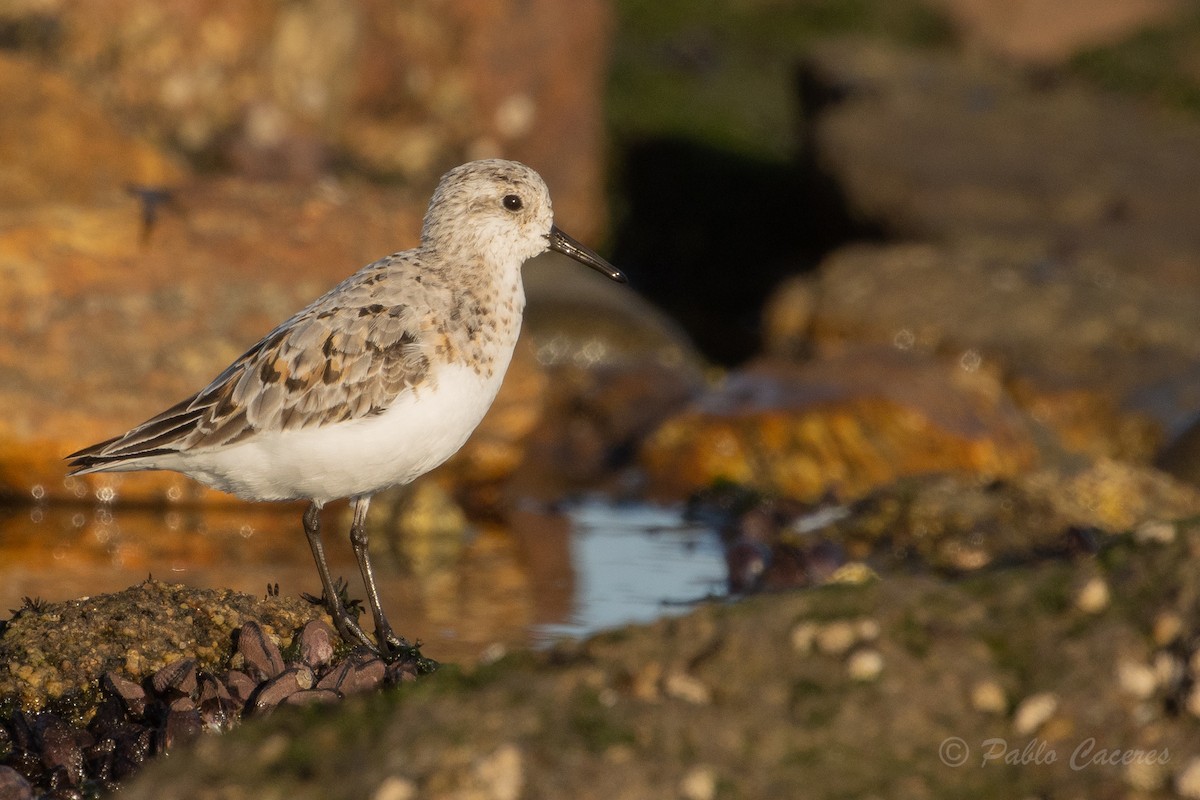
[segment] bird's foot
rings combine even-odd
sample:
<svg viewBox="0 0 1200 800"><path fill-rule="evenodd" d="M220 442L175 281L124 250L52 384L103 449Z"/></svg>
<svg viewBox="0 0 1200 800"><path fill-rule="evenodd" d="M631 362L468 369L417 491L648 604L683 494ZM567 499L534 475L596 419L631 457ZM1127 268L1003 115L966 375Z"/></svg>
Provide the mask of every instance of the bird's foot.
<svg viewBox="0 0 1200 800"><path fill-rule="evenodd" d="M389 626L381 629L377 627L376 634L376 641L378 642L380 655L389 662L419 654L419 645L414 645L404 638L396 635Z"/></svg>
<svg viewBox="0 0 1200 800"><path fill-rule="evenodd" d="M374 650L378 649L369 635L362 629L357 620L357 616L351 613L344 605L343 606L337 609L327 609L341 638L352 646L364 645Z"/></svg>
<svg viewBox="0 0 1200 800"><path fill-rule="evenodd" d="M418 674L425 674L437 668L437 662L422 656L420 652L420 642L413 643L395 633L386 619L376 629L376 637L369 636L358 622L359 615L364 611L361 601L349 598L347 581L340 578L334 581L335 596L332 600L324 593L319 597L306 593L301 594L304 598L315 605L322 605L329 614L340 637L352 647L365 646L389 664L412 661Z"/></svg>
<svg viewBox="0 0 1200 800"><path fill-rule="evenodd" d="M358 623L358 617L362 610L361 601L350 599L348 595L348 583L339 577L334 583L334 594L331 598L325 591L319 598L306 592L301 596L312 604L323 606L331 618L335 628L343 640L352 646L364 645L376 652L380 652L374 641Z"/></svg>

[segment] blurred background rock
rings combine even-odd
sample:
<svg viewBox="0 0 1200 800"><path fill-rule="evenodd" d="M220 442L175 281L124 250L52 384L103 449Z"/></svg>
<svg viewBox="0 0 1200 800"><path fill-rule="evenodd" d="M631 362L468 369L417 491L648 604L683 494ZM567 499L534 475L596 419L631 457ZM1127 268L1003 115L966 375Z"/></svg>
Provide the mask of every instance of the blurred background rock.
<svg viewBox="0 0 1200 800"><path fill-rule="evenodd" d="M63 480L63 454L124 429L197 389L273 325L366 262L415 244L429 192L443 170L468 159L498 155L527 161L548 179L559 223L629 272L634 292L545 257L528 266L527 329L496 407L459 457L406 496L381 497L376 540L393 561L396 593L461 638L442 652L469 659L493 643L520 642L531 621L561 620L574 594L570 530L562 518L540 512L579 491L719 508L733 585L777 587L838 582L848 594L804 594L805 615L882 611L855 688L790 645L751 636L758 660L799 668L778 742L793 740L797 718L825 738L860 744L874 678L908 701L874 737L885 778L912 761L915 731L931 752L947 733L995 734L1022 697L1061 696L1045 736L1086 729L1098 691L1108 744L1169 745L1180 757L1162 770L1057 775L1020 785L1032 797L1083 781L1117 796L1200 795L1200 757L1180 749L1194 738L1197 611L1193 588L1200 453L1200 6L1195 0L668 0L490 0L274 0L251 4L210 0L6 0L0 6L0 536L3 586L53 572L65 594L93 591L99 564L118 564L120 581L178 559L205 585L225 584L238 559L269 562L286 584L304 584L284 555L296 548L295 511L244 507L172 474ZM993 688L985 722L943 719L943 680ZM624 741L599 750L604 774L639 781ZM630 796L666 796L682 785L664 760ZM1131 701L1114 664L1132 661L1159 676ZM936 763L896 796L932 796L949 773ZM688 695L722 704L739 671L721 669L714 689ZM946 644L944 609L962 611L961 642ZM959 772L961 795L1004 773ZM602 690L611 698L638 684L637 667ZM980 573L967 602L950 576ZM1003 649L1028 629L1031 646L1018 657ZM141 502L152 513L115 515L117 504ZM724 625L699 612L681 629ZM964 652L990 677L969 681ZM999 630L980 642L977 621L992 619ZM221 540L253 540L230 558ZM69 533L47 552L49 526ZM651 651L675 634L650 631ZM790 631L799 611L770 623Z"/></svg>
<svg viewBox="0 0 1200 800"><path fill-rule="evenodd" d="M356 2L183 3L11 1L0 7L0 80L7 103L0 130L0 276L5 289L0 350L0 490L15 499L207 497L174 476L101 477L89 483L62 482L60 457L192 392L272 324L363 263L414 243L429 188L446 168L473 157L525 159L548 178L562 226L607 249L649 303L610 290L546 258L529 269L529 334L495 412L448 475L479 506L502 502L510 481L541 498L589 485L636 491L644 479L628 473L649 434L719 372L758 359L818 363L857 343L916 351L948 369L984 370L1057 451L1150 460L1187 428L1200 404L1200 339L1194 307L1200 239L1190 217L1200 179L1200 123L1194 117L1200 83L1189 46L1200 36L1194 3L1164 1L1012 4L979 0L746 3ZM846 402L880 410L876 387L843 379ZM939 465L954 469L969 459L950 451ZM915 394L901 411L930 416ZM1183 475L1189 457L1164 460Z"/></svg>

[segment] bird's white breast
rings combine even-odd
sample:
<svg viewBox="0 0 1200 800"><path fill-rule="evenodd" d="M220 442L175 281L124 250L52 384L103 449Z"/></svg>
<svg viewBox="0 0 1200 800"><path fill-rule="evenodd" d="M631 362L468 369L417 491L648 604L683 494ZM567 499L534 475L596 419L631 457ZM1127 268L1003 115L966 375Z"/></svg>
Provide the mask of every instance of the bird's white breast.
<svg viewBox="0 0 1200 800"><path fill-rule="evenodd" d="M311 499L322 503L339 498L368 495L388 487L407 483L444 462L462 446L493 402L512 354L508 347L499 357L490 377L462 364L441 365L430 372L431 380L401 394L389 408L376 415L327 426L272 432L261 431L243 443L217 450L188 452L169 457L179 463L160 463L158 467L180 471L208 485L251 500Z"/></svg>

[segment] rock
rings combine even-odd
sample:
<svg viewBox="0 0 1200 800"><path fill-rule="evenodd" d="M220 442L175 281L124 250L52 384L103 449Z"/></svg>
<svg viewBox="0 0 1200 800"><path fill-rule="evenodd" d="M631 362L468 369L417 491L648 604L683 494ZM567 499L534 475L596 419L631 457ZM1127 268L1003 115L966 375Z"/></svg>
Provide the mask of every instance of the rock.
<svg viewBox="0 0 1200 800"><path fill-rule="evenodd" d="M815 622L801 622L792 629L790 636L790 640L793 648L798 654L805 655L810 654L813 650L820 627Z"/></svg>
<svg viewBox="0 0 1200 800"><path fill-rule="evenodd" d="M993 680L985 680L974 685L971 690L971 703L973 708L980 712L990 714L1002 714L1008 710L1008 701L1006 693L1001 685Z"/></svg>
<svg viewBox="0 0 1200 800"><path fill-rule="evenodd" d="M604 633L566 648L511 656L468 675L446 674L422 691L404 691L394 702L344 703L318 714L282 715L256 720L149 767L121 790L126 798L228 793L372 797L387 784L433 796L491 797L504 784L498 777L520 773L520 796L562 796L588 800L618 797L683 797L682 783L691 771L709 767L717 777L717 797L728 779L747 797L868 796L895 780L896 763L928 777L922 787L904 781L903 796L1012 797L1014 775L1032 769L1042 795L1098 798L1122 789L1128 772L1121 764L1089 763L1086 769L1072 769L1069 756L1084 742L1095 741L1089 757L1105 752L1170 754L1162 765L1176 781L1187 766L1196 720L1165 696L1130 704L1115 667L1124 654L1146 653L1148 621L1167 611L1191 618L1199 579L1191 556L1200 544L1200 526L1192 519L1170 544L1142 544L1126 533L1106 542L1099 558L1050 553L947 579L909 562L868 584L765 594L743 603L701 604L678 617ZM864 619L880 627L876 648L886 665L872 682L850 681L845 657L797 654L790 635L799 625L846 621L858 632ZM1095 575L1120 588L1121 613L1081 614L1073 604L1074 590ZM710 687L709 702L697 705L664 697L666 676L681 671ZM979 768L988 741L1003 737L1010 758L1055 752L1056 758L1015 770L998 759ZM939 759L939 745L954 736L971 746L970 759L957 769ZM320 744L309 760L284 757L298 737ZM1056 520L1029 517L1031 539L1048 540ZM360 769L338 769L355 758ZM1009 704L1022 708L1007 718Z"/></svg>
<svg viewBox="0 0 1200 800"><path fill-rule="evenodd" d="M74 689L60 697L47 693L28 706L53 706L56 711L17 712L0 719L0 741L4 748L4 759L41 790L50 791L53 796L81 796L77 790L100 785L110 788L136 771L149 756L165 754L206 731L227 731L246 714L266 715L279 704L298 705L335 702L343 696L332 689L313 689L317 676L307 664L292 665L259 683L240 671L228 671L224 684L206 670L198 670L196 658L177 658L138 684L110 671L99 680L105 697L93 699L89 687ZM221 662L260 661L256 674L272 668L267 635L259 624L246 624L238 631L242 644L257 642L256 646L222 653ZM396 670L391 681L413 680L432 671L436 664L422 657L418 647L411 647L405 659L387 666ZM5 668L22 676L31 676L30 664L5 662ZM197 614L225 616L223 610L205 605L201 599L194 607ZM59 606L30 604L29 613L60 614ZM22 698L0 693L0 702L6 710L17 708ZM45 653L17 653L37 664L45 660ZM347 662L353 666L362 660L362 654L352 652ZM103 619L108 611L102 602L93 612ZM0 627L0 640L12 632L10 623ZM263 747L281 756L287 744L283 746ZM300 640L292 643L294 650L304 650Z"/></svg>
<svg viewBox="0 0 1200 800"><path fill-rule="evenodd" d="M829 492L853 498L902 476L941 471L959 471L994 476L1013 475L1034 465L1038 456L1024 420L990 375L980 370L966 370L930 359L883 349L858 349L800 366L764 361L730 375L725 382L664 423L649 437L640 454L655 493L675 497L722 480L778 492L792 498L813 499Z"/></svg>
<svg viewBox="0 0 1200 800"><path fill-rule="evenodd" d="M997 62L955 54L903 52L885 45L841 42L814 47L801 79L809 124L805 133L815 161L843 187L851 211L914 243L846 248L827 258L816 281L817 308L809 313L810 346L819 352L847 341L885 343L975 360L996 366L1016 400L1073 452L1148 461L1158 447L1192 419L1200 380L1200 324L1189 300L1200 288L1191 265L1200 251L1200 238L1186 211L1200 199L1200 124L1067 79L1040 83ZM771 349L796 348L793 330Z"/></svg>
<svg viewBox="0 0 1200 800"><path fill-rule="evenodd" d="M884 660L882 654L877 650L870 648L856 651L849 658L846 665L847 673L852 680L863 682L871 682L877 680L884 668Z"/></svg>
<svg viewBox="0 0 1200 800"><path fill-rule="evenodd" d="M817 648L826 655L841 656L850 650L857 640L857 633L852 623L847 621L835 621L822 626L816 637Z"/></svg>
<svg viewBox="0 0 1200 800"><path fill-rule="evenodd" d="M1018 704L1013 715L1013 730L1019 736L1029 736L1035 733L1055 714L1059 705L1059 698L1052 692L1043 692L1027 697Z"/></svg>
<svg viewBox="0 0 1200 800"><path fill-rule="evenodd" d="M859 642L873 642L879 639L881 629L877 620L869 618L859 619L855 627Z"/></svg>
<svg viewBox="0 0 1200 800"><path fill-rule="evenodd" d="M1180 656L1161 650L1154 654L1152 669L1157 686L1171 692L1177 692L1185 685L1185 680L1189 679L1186 662Z"/></svg>
<svg viewBox="0 0 1200 800"><path fill-rule="evenodd" d="M227 496L172 473L137 473L64 479L63 454L118 433L203 387L217 372L277 323L363 265L414 242L427 198L412 199L408 193L358 184L325 183L310 189L289 185L264 186L229 180L192 185L177 194L182 213L164 216L147 245L139 245L139 216L124 200L85 208L0 210L0 283L24 312L0 318L0 366L10 378L0 385L0 400L9 411L0 427L0 496L45 502L91 500L101 503L228 500ZM541 421L547 378L528 344L521 345L490 417L444 476L458 482L499 482L525 459L525 441ZM662 407L656 384L625 401L630 414L647 414L637 406ZM36 365L24 357L29 351L42 354Z"/></svg>
<svg viewBox="0 0 1200 800"><path fill-rule="evenodd" d="M948 244L916 244L848 247L823 261L817 283L820 300L804 346L786 338L767 345L774 350L815 349L818 353L843 350L848 342L884 345L902 350L940 354L965 366L974 363L1000 373L1011 397L1043 427L1054 433L1061 448L1076 453L1149 460L1163 441L1164 434L1193 413L1185 398L1200 382L1194 361L1200 354L1193 318L1185 294L1168 291L1136 272L1120 272L1110 263L1104 281L1088 277L1040 247L973 240ZM773 306L777 316L787 301L785 287Z"/></svg>
<svg viewBox="0 0 1200 800"><path fill-rule="evenodd" d="M224 670L231 655L232 632L243 619L261 620L262 631L295 631L321 612L302 599L274 597L256 598L229 591L201 590L151 580L123 592L26 608L6 622L0 643L0 697L30 711L65 698L74 703L81 716L89 706L83 699L92 696L91 705L99 701L92 689L108 664L124 662L126 676L140 680L184 659L194 659L196 667L208 671Z"/></svg>
<svg viewBox="0 0 1200 800"><path fill-rule="evenodd" d="M703 681L694 676L682 671L673 671L666 675L663 681L663 691L666 696L681 700L694 705L707 705L711 703L712 691Z"/></svg>
<svg viewBox="0 0 1200 800"><path fill-rule="evenodd" d="M819 301L819 279L808 275L794 275L780 282L768 296L762 310L763 346L769 356L786 359L803 360L809 356L812 348L812 326Z"/></svg>
<svg viewBox="0 0 1200 800"><path fill-rule="evenodd" d="M520 748L513 744L509 743L503 745L492 753L480 759L473 765L472 774L468 780L478 788L485 800L516 800L520 797L524 783L524 756Z"/></svg>
<svg viewBox="0 0 1200 800"><path fill-rule="evenodd" d="M1058 258L1046 267L1051 278L1057 270L1097 282L1138 277L1154 282L1187 277L1183 265L1200 241L1196 228L1187 224L1189 199L1200 192L1200 122L1148 108L1131 98L1104 92L1069 78L1042 84L1000 62L947 51L904 51L881 43L833 41L815 47L806 61L801 102L819 113L809 119L817 159L840 182L853 209L901 235L935 241L1006 240L1040 247Z"/></svg>
<svg viewBox="0 0 1200 800"><path fill-rule="evenodd" d="M430 0L419 0L399 10L365 0L347 3L318 0L296 3L273 0L252 6L200 5L178 14L162 14L155 4L138 0L117 7L89 0L5 12L10 29L48 29L53 45L35 54L78 82L114 116L143 130L152 140L177 146L197 162L234 168L246 175L309 179L328 170L336 159L383 177L401 177L415 184L432 184L443 170L470 158L498 155L527 160L550 180L561 218L576 220L575 235L591 239L603 228L600 103L611 10L598 0L565 7L546 0L446 7Z"/></svg>
<svg viewBox="0 0 1200 800"><path fill-rule="evenodd" d="M948 14L969 48L981 47L1008 60L1017 60L1043 66L1064 64L1081 49L1111 43L1178 15L1182 4L1176 0L1035 0L1014 4L1001 0L934 0L933 6Z"/></svg>
<svg viewBox="0 0 1200 800"><path fill-rule="evenodd" d="M233 180L190 186L177 197L181 213L164 215L148 244L140 245L139 212L124 201L75 207L36 207L0 212L0 272L0 284L25 274L40 275L38 282L8 295L24 312L0 319L0 366L9 378L0 387L0 399L10 412L0 427L0 493L27 498L34 492L47 500L90 497L100 502L182 500L223 496L169 473L64 479L63 456L78 447L117 434L202 387L225 365L277 323L359 267L398 248L397 227L415 235L426 199L411 203L394 190L351 190L363 204L348 205L350 195L332 184L310 188L254 185ZM22 355L30 351L41 354L35 365Z"/></svg>
<svg viewBox="0 0 1200 800"><path fill-rule="evenodd" d="M526 442L527 450L511 481L511 492L548 501L557 500L569 492L590 489L621 491L626 486L622 472L636 463L637 449L646 436L679 409L697 392L700 384L677 369L647 364L587 367L562 365L548 369L549 383L546 394L544 415Z"/></svg>
<svg viewBox="0 0 1200 800"><path fill-rule="evenodd" d="M1103 578L1093 577L1079 591L1076 597L1076 605L1081 611L1091 614L1100 613L1109 607L1111 596L1107 582Z"/></svg>
<svg viewBox="0 0 1200 800"><path fill-rule="evenodd" d="M849 562L838 568L829 578L829 584L856 586L879 580L879 574L869 566L861 562Z"/></svg>
<svg viewBox="0 0 1200 800"><path fill-rule="evenodd" d="M1191 691L1187 693L1184 704L1184 708L1195 718L1200 718L1200 687L1194 687Z"/></svg>
<svg viewBox="0 0 1200 800"><path fill-rule="evenodd" d="M684 517L696 523L717 526L725 549L728 588L731 593L740 594L816 585L845 580L854 581L869 575L852 575L844 548L829 539L804 535L810 531L822 527L849 513L843 507L813 506L778 495L760 493L730 484L723 484L695 493L689 499Z"/></svg>
<svg viewBox="0 0 1200 800"><path fill-rule="evenodd" d="M181 161L143 139L124 133L109 112L64 76L41 67L35 62L6 54L0 55L0 92L5 98L6 111L0 123L0 161L6 165L0 173L0 208L18 209L42 203L64 206L113 201L133 209L127 186L177 186L188 179L188 171Z"/></svg>
<svg viewBox="0 0 1200 800"><path fill-rule="evenodd" d="M1150 757L1132 760L1123 770L1124 783L1136 791L1145 792L1154 792L1161 789L1168 781L1169 775L1165 765L1166 757L1159 753L1154 758Z"/></svg>
<svg viewBox="0 0 1200 800"><path fill-rule="evenodd" d="M1172 523L1161 520L1149 519L1138 525L1134 534L1139 541L1145 543L1151 543L1168 544L1173 541L1176 535L1176 526ZM1194 485L1196 481L1187 481Z"/></svg>
<svg viewBox="0 0 1200 800"><path fill-rule="evenodd" d="M1158 524L1165 519L1179 519L1189 516L1200 499L1200 491L1152 468L1105 459L1101 459L1081 469L1060 471L1048 470L1028 476L1027 485L1032 493L1050 499L1063 518L1079 527L1095 527L1111 532L1135 530L1150 522Z"/></svg>
<svg viewBox="0 0 1200 800"><path fill-rule="evenodd" d="M399 776L393 775L385 778L375 790L371 796L371 800L412 800L418 796L418 788L412 780Z"/></svg>
<svg viewBox="0 0 1200 800"><path fill-rule="evenodd" d="M0 58L0 86L17 111L0 124L0 152L13 151L0 185L0 294L20 312L0 318L0 403L9 411L0 427L0 496L7 500L177 501L217 496L169 474L63 480L62 455L120 432L197 390L275 324L361 266L415 243L430 189L444 169L473 157L504 155L532 161L552 185L559 221L583 240L594 240L604 225L599 101L608 6L595 0L566 9L542 0L535 7L507 2L446 13L435 3L419 2L398 16L375 3L271 2L252 8L197 7L186 14L162 16L154 5L136 1L116 9L90 2L0 11L19 53L22 31L45 30L51 41L30 59ZM493 481L510 473L524 456L518 442L537 424L545 377L530 353L523 351L479 440L475 469ZM332 154L376 176L404 177L404 188L327 177ZM196 178L166 148L175 145L210 168ZM238 177L214 174L213 167L233 165ZM304 177L304 181L261 182L262 177Z"/></svg>
<svg viewBox="0 0 1200 800"><path fill-rule="evenodd" d="M826 623L802 622L791 631L790 639L792 647L797 653L807 655L815 650L826 656L840 657L850 653L858 644L875 642L880 636L879 624L875 619L864 618L860 619L834 620ZM847 668L852 677L858 680L870 680L879 674L883 665L882 655L874 648L866 647L851 653L847 663Z"/></svg>
<svg viewBox="0 0 1200 800"><path fill-rule="evenodd" d="M731 594L745 594L759 591L764 587L765 577L778 562L770 546L761 542L741 539L725 547L725 557L727 572L727 586Z"/></svg>
<svg viewBox="0 0 1200 800"><path fill-rule="evenodd" d="M1200 485L1200 417L1189 421L1186 427L1156 456L1155 464L1167 472L1194 485Z"/></svg>
<svg viewBox="0 0 1200 800"><path fill-rule="evenodd" d="M1118 680L1123 691L1136 700L1148 700L1158 688L1158 680L1154 670L1149 666L1138 661L1126 658L1118 662L1117 669Z"/></svg>
<svg viewBox="0 0 1200 800"><path fill-rule="evenodd" d="M934 475L909 478L882 487L849 505L824 501L811 506L742 492L742 500L730 501L731 490L712 490L693 497L693 518L719 528L727 553L739 553L747 543L747 518L755 520L754 543L766 557L756 586L751 589L873 581L892 569L922 568L956 575L1005 564L1036 562L1052 553L1064 557L1093 554L1150 520L1187 519L1200 511L1200 492L1151 468L1103 461L1070 469L1047 468L999 481L963 475ZM841 632L801 624L794 634L797 651L822 650L821 636L828 636L845 650L858 641L870 641L871 621L863 620ZM1069 602L1072 606L1098 615L1109 601L1106 578L1090 574ZM842 564L832 571L815 569L822 562ZM729 506L720 512L723 493Z"/></svg>
<svg viewBox="0 0 1200 800"><path fill-rule="evenodd" d="M1180 616L1171 612L1165 612L1156 616L1153 623L1152 634L1155 645L1159 647L1167 647L1176 641L1184 631L1184 622Z"/></svg>
<svg viewBox="0 0 1200 800"><path fill-rule="evenodd" d="M1197 800L1200 796L1200 758L1194 757L1186 762L1175 779L1175 787L1179 795L1190 800Z"/></svg>
<svg viewBox="0 0 1200 800"><path fill-rule="evenodd" d="M697 765L689 770L680 781L679 788L679 794L686 800L713 800L717 793L717 772L711 765Z"/></svg>

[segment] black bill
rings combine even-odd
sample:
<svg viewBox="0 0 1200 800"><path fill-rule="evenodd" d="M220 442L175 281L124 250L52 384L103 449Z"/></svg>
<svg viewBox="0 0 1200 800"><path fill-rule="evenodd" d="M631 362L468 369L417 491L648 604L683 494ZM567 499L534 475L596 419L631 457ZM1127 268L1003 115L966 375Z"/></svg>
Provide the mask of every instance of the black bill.
<svg viewBox="0 0 1200 800"><path fill-rule="evenodd" d="M611 279L623 283L628 281L624 274L597 254L560 230L557 226L552 225L551 230L547 237L550 249L567 256L604 274Z"/></svg>

